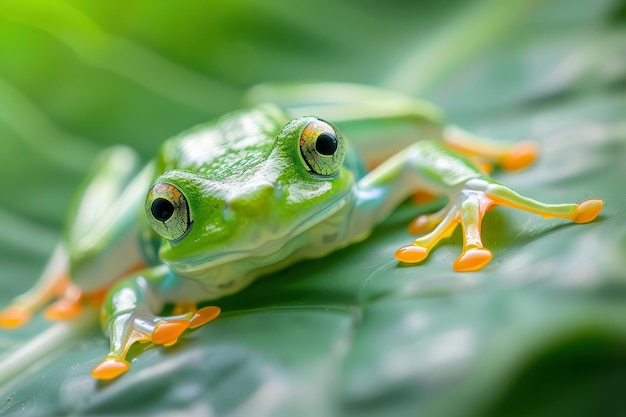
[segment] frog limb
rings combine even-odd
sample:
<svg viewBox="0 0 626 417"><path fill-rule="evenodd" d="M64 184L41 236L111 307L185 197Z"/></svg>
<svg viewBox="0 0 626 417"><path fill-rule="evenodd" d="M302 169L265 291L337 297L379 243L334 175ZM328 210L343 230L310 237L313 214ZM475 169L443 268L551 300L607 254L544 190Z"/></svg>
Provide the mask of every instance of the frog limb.
<svg viewBox="0 0 626 417"><path fill-rule="evenodd" d="M434 227L432 231L418 238L410 245L400 248L394 256L403 263L415 263L423 261L438 242L451 235L460 222L463 230L463 250L452 267L457 271L475 271L485 266L492 258L491 252L483 246L481 235L481 224L485 213L497 205L503 205L535 213L547 218L563 218L579 223L586 223L596 218L605 203L598 198L570 204L547 204L530 199L491 179L469 160L433 141L423 141L415 144L401 152L361 179L357 185L357 209L351 219L351 233L356 236L363 232L361 225L367 222L366 216L378 222L383 219L393 207L418 189L447 196L449 200L448 206L431 215L421 216L411 225L412 231L423 232Z"/></svg>
<svg viewBox="0 0 626 417"><path fill-rule="evenodd" d="M138 171L138 158L130 148L118 146L105 150L95 162L74 199L68 212L68 222L62 243L57 246L44 271L31 289L13 300L0 314L0 327L17 327L26 323L35 312L53 300L58 300L45 310L44 315L49 319L65 319L73 317L80 313L85 299L83 292L94 293L110 286L113 280L142 262L136 237L138 231L130 225L136 224L136 214L143 201L144 191L151 176L151 167L146 168L133 180Z"/></svg>
<svg viewBox="0 0 626 417"><path fill-rule="evenodd" d="M454 263L453 269L460 272L475 271L485 266L492 258L491 252L483 246L480 230L482 219L487 211L498 204L523 210L540 215L546 218L562 218L570 220L576 223L585 223L594 220L605 205L601 199L589 199L578 203L568 204L546 204L526 197L505 186L487 178L476 178L467 182L458 196L456 204L448 209L448 213L444 219L434 231L415 240L413 244L399 249L394 256L403 263L416 263L425 259L432 248L442 238L450 236L460 221L463 229L463 251Z"/></svg>
<svg viewBox="0 0 626 417"><path fill-rule="evenodd" d="M538 154L538 146L532 141L505 141L486 138L471 133L455 125L446 125L444 113L441 109L431 103L396 92L370 86L348 83L266 83L254 87L246 94L246 100L251 103L258 103L266 101L276 103L297 116L314 114L332 121L349 137L361 138L353 144L365 160L365 165L373 169L387 158L419 139L441 139L452 149L472 158L475 163L489 171L492 164L508 171L523 169L534 161ZM380 137L394 135L393 146L380 147Z"/></svg>
<svg viewBox="0 0 626 417"><path fill-rule="evenodd" d="M127 147L117 146L104 151L87 178L69 213L69 222L65 232L65 239L69 257L69 276L86 293L93 293L109 287L119 278L145 264L140 244L137 217L143 205L146 190L152 178L153 166L149 165L140 170L139 160L135 152Z"/></svg>
<svg viewBox="0 0 626 417"><path fill-rule="evenodd" d="M459 223L463 226L463 248L462 253L453 264L453 269L457 271L473 271L483 268L492 258L491 252L483 246L481 235L481 224L485 213L496 204L482 192L473 190L469 182L460 192L455 203L443 208L446 214L436 228L431 232L417 239L410 245L398 249L395 254L396 259L404 263L415 263L423 261L428 255L430 251L439 241L452 235Z"/></svg>
<svg viewBox="0 0 626 417"><path fill-rule="evenodd" d="M332 82L320 82L316 83L266 83L255 86L248 91L244 99L248 104L257 104L265 102L271 102L297 116L315 115L330 120L338 124L346 122L359 122L375 119L401 119L407 117L418 121L436 124L441 124L443 117L443 112L436 106L428 101L416 99L403 94L386 89L361 84Z"/></svg>
<svg viewBox="0 0 626 417"><path fill-rule="evenodd" d="M196 311L195 304L187 301L175 303L176 314L167 317L157 315L162 309L165 302L183 294L201 293L198 282L177 277L165 268L156 267L119 282L111 291L103 307L101 318L104 330L110 341L110 349L108 354L92 371L92 377L105 380L116 378L131 368L126 358L129 348L136 342L144 343L151 342L158 345L169 346L175 344L180 336L185 330L199 327L216 318L221 311L218 307L208 306Z"/></svg>

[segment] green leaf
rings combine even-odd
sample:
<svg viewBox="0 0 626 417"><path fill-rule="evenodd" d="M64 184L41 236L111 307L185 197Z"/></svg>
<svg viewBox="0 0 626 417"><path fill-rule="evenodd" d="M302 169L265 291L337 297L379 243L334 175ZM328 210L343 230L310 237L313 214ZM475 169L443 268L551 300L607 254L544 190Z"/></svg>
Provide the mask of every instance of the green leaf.
<svg viewBox="0 0 626 417"><path fill-rule="evenodd" d="M47 1L27 0L0 3L0 171L5 179L0 197L0 301L2 305L31 286L57 242L70 196L100 149L118 142L133 145L147 161L164 138L236 107L248 86L267 81L321 80L363 82L426 96L446 108L451 120L484 135L506 139L537 138L543 152L535 165L522 172L496 174L497 179L532 197L551 202L572 202L592 197L604 198L607 204L599 220L582 226L499 207L486 215L483 241L494 251L494 261L481 272L459 274L450 268L462 245L459 233L439 246L422 266L401 267L392 259L395 250L411 241L405 226L412 217L436 207L403 205L367 240L318 260L307 261L261 279L239 294L218 301L224 312L217 321L187 334L174 348L135 348L132 370L108 384L94 381L88 374L109 350L107 340L86 318L79 333L36 317L26 328L0 332L0 415L165 415L384 416L554 416L625 415L621 397L626 379L626 202L624 198L626 173L626 31L623 4L614 1L572 2L567 0L498 2L331 2L252 1L155 3L148 0L129 2ZM46 341L34 349L33 339Z"/></svg>

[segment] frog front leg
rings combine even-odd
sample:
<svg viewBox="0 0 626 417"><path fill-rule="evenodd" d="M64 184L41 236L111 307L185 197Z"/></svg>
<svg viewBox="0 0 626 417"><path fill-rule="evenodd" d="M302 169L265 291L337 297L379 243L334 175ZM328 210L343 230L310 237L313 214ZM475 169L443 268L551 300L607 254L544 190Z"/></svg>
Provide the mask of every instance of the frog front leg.
<svg viewBox="0 0 626 417"><path fill-rule="evenodd" d="M103 361L98 364L91 373L94 378L106 380L115 378L131 368L126 358L129 348L136 342L151 342L155 344L168 346L174 344L185 330L199 327L216 318L220 312L219 307L211 306L196 310L193 300L205 292L202 286L194 280L182 278L171 272L167 266L163 265L146 269L119 282L109 293L101 311L101 321L104 332L110 341L110 351ZM174 309L173 316L158 316L166 302L174 302L178 308Z"/></svg>
<svg viewBox="0 0 626 417"><path fill-rule="evenodd" d="M605 205L601 199L591 199L569 204L547 204L530 199L493 180L465 156L436 141L421 141L399 153L360 180L357 187L356 215L351 218L352 233L357 236L367 222L382 220L398 203L417 190L425 190L434 194L447 196L449 201L446 207L434 214L420 217L413 225L413 231L422 232L431 231L415 240L412 244L400 248L395 254L396 259L404 263L417 263L424 260L436 244L444 238L451 236L456 227L461 224L463 231L463 250L452 267L457 271L476 271L485 266L492 258L491 252L483 245L481 237L481 222L486 212L497 205L503 205L535 213L547 218L565 218L577 223L585 223L594 220ZM475 156L494 158L489 155L474 155L480 152L468 152ZM471 150L480 150L479 146Z"/></svg>

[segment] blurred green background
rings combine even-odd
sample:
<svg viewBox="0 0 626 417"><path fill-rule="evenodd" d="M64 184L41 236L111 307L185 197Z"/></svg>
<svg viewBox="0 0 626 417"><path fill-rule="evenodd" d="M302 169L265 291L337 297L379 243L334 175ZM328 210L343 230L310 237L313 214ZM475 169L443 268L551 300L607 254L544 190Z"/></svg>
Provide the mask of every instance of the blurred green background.
<svg viewBox="0 0 626 417"><path fill-rule="evenodd" d="M613 0L498 0L433 2L352 0L338 1L105 1L8 0L0 2L0 171L4 179L0 199L0 300L3 304L32 284L58 239L70 197L99 150L116 143L131 144L148 161L164 138L240 106L244 92L255 83L273 81L346 81L378 85L428 99L444 107L453 121L482 134L505 138L536 138L542 144L542 157L531 169L515 174L496 174L498 179L535 198L560 203L601 196L608 203L599 221L581 226L498 208L484 222L484 240L494 251L494 261L480 273L452 273L450 265L461 249L458 233L419 267L401 268L392 260L394 250L410 241L405 228L407 220L429 208L403 207L366 241L319 261L309 261L261 280L242 293L219 302L225 313L218 321L189 335L175 349L155 348L139 355L130 372L113 383L95 383L88 373L107 351L107 342L96 327L10 378L0 370L0 415L169 415L176 412L198 415L261 416L504 416L626 416L626 198L626 3ZM0 334L0 353L17 351L50 325L38 317L26 328Z"/></svg>

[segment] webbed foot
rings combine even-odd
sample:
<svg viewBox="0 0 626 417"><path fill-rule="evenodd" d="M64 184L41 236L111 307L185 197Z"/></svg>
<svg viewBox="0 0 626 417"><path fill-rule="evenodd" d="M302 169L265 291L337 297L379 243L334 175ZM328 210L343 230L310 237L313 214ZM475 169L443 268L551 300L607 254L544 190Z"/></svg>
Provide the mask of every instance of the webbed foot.
<svg viewBox="0 0 626 417"><path fill-rule="evenodd" d="M0 311L0 327L9 329L20 327L28 323L33 315L51 300L58 299L56 303L50 306L46 311L46 317L53 319L70 318L75 316L80 310L80 290L72 284L65 273L46 275L39 283L27 292L17 297L5 308ZM70 305L74 305L73 312L70 312Z"/></svg>
<svg viewBox="0 0 626 417"><path fill-rule="evenodd" d="M68 266L68 256L63 246L59 244L51 256L45 269L36 284L28 291L13 299L9 306L0 311L0 327L7 328L15 328L26 324L35 313L52 300L59 300L54 304L47 308L46 317L56 319L74 317L80 310L81 290L73 284L67 274Z"/></svg>
<svg viewBox="0 0 626 417"><path fill-rule="evenodd" d="M451 236L460 222L463 229L463 250L452 266L455 271L463 272L480 270L492 260L492 252L483 246L481 234L481 224L485 213L497 205L507 206L538 214L546 218L565 218L577 223L586 223L596 219L605 204L601 199L589 199L575 204L545 204L525 197L505 186L486 179L476 179L468 181L456 199L451 201L444 209L431 215L418 217L408 229L413 232L424 232L432 228L430 232L417 239L411 244L398 249L395 254L396 259L403 263L417 263L424 260L435 245L442 239Z"/></svg>
<svg viewBox="0 0 626 417"><path fill-rule="evenodd" d="M16 298L13 303L0 312L0 327L7 328L14 328L22 326L29 322L33 314L37 312L45 304L51 300L57 299L44 310L44 317L49 320L64 320L73 318L79 315L83 309L83 297L79 288L70 282L64 274L49 282L50 287L43 290L36 287L28 293Z"/></svg>
<svg viewBox="0 0 626 417"><path fill-rule="evenodd" d="M213 306L208 306L198 310L191 310L184 314L174 316L162 317L146 313L135 312L118 315L111 320L108 331L111 342L110 353L92 370L91 374L95 379L108 380L116 378L130 369L130 365L126 358L129 348L136 342L144 343L151 342L158 345L170 346L176 343L185 330L199 327L215 319L220 313L219 307Z"/></svg>
<svg viewBox="0 0 626 417"><path fill-rule="evenodd" d="M44 310L44 317L50 320L65 320L73 318L79 315L83 309L83 300L84 302L82 291L74 284L68 281L64 288L62 296Z"/></svg>

